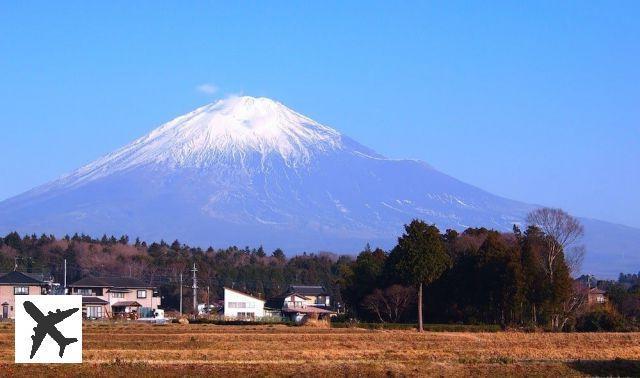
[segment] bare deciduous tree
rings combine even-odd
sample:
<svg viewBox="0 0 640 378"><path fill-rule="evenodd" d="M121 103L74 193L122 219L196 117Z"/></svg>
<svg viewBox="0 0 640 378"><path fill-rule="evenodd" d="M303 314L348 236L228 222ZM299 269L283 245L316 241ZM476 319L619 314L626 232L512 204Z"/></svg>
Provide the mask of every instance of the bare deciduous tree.
<svg viewBox="0 0 640 378"><path fill-rule="evenodd" d="M393 322L398 322L405 311L414 301L415 291L413 287L406 287L399 285L392 285L384 291L386 299L389 304L389 319Z"/></svg>
<svg viewBox="0 0 640 378"><path fill-rule="evenodd" d="M572 274L578 273L585 251L584 246L575 244L580 240L584 233L583 227L578 220L560 209L546 208L540 208L529 213L527 217L527 224L538 227L548 238L546 239L547 249L544 267L552 283L553 282L554 272L554 265L558 257L561 253L565 253L565 260Z"/></svg>
<svg viewBox="0 0 640 378"><path fill-rule="evenodd" d="M365 297L363 301L362 306L378 317L381 322L389 321L392 322L397 322L412 303L415 295L415 290L411 287L406 287L395 284L383 290L376 289L370 294Z"/></svg>
<svg viewBox="0 0 640 378"><path fill-rule="evenodd" d="M573 294L563 303L562 314L563 319L561 324L556 324L555 326L560 329L563 329L572 316L574 316L582 310L586 305L588 301L588 288L579 283L574 283Z"/></svg>
<svg viewBox="0 0 640 378"><path fill-rule="evenodd" d="M384 299L384 295L381 289L375 289L373 292L365 297L362 302L362 306L373 314L376 315L381 322L385 322L383 315Z"/></svg>

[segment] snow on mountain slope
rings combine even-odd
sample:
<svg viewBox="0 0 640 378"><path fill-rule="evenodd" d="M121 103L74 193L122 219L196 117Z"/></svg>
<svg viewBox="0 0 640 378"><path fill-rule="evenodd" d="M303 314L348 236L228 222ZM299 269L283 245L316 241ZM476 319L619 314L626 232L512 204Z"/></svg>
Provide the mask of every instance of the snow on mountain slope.
<svg viewBox="0 0 640 378"><path fill-rule="evenodd" d="M69 182L75 182L93 179L138 166L153 164L160 164L177 169L188 167L201 168L222 162L235 160L242 161L249 155L257 153L265 157L271 154L277 154L290 166L295 167L308 164L315 154L343 148L343 143L339 133L295 112L278 102L265 98L256 98L246 96L231 98L198 108L165 124L130 144L80 169L65 179Z"/></svg>
<svg viewBox="0 0 640 378"><path fill-rule="evenodd" d="M264 244L268 248L282 247L289 252L328 250L338 252L356 252L367 242L390 248L406 222L416 217L435 223L442 229L483 226L505 231L521 221L534 206L498 197L448 176L419 161L387 159L334 130L297 113L278 102L264 98L240 97L216 102L174 119L128 145L60 179L0 203L0 231L63 233L82 232L95 235L124 233L150 240L175 239L194 244L219 246ZM588 255L586 267L598 269L598 261L607 254L601 239L596 250ZM617 235L638 235L640 231L632 229L616 229ZM595 232L604 225L595 223ZM632 259L638 269L638 258Z"/></svg>

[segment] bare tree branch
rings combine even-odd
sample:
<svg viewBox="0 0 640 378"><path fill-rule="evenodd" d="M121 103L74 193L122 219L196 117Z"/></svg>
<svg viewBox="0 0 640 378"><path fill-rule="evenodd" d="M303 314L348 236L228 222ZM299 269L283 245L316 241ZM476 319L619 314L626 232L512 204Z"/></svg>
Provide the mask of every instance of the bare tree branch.
<svg viewBox="0 0 640 378"><path fill-rule="evenodd" d="M527 217L527 224L538 227L547 237L546 241L548 252L545 257L545 269L552 283L553 282L555 261L561 253L564 253L567 264L570 269L572 274L578 273L585 253L584 245L574 245L581 239L584 234L584 228L578 220L560 209L546 208L540 208L529 213Z"/></svg>

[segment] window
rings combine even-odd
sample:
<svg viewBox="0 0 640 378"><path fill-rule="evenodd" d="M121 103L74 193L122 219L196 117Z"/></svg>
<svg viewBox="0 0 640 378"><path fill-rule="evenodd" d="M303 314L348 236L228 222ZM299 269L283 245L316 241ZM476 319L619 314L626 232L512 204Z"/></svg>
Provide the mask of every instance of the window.
<svg viewBox="0 0 640 378"><path fill-rule="evenodd" d="M102 318L103 316L103 308L100 306L88 306L87 309L87 318Z"/></svg>
<svg viewBox="0 0 640 378"><path fill-rule="evenodd" d="M112 298L124 298L124 293L114 292L112 294L111 292Z"/></svg>
<svg viewBox="0 0 640 378"><path fill-rule="evenodd" d="M245 308L247 307L245 302L229 302L228 305L229 308Z"/></svg>
<svg viewBox="0 0 640 378"><path fill-rule="evenodd" d="M79 288L78 290L77 288L77 293L84 296L92 296L94 295L92 289L86 288Z"/></svg>
<svg viewBox="0 0 640 378"><path fill-rule="evenodd" d="M146 298L147 296L147 291L145 290L137 290L137 298Z"/></svg>
<svg viewBox="0 0 640 378"><path fill-rule="evenodd" d="M605 300L604 296L600 295L599 294L596 298L597 303L605 303Z"/></svg>
<svg viewBox="0 0 640 378"><path fill-rule="evenodd" d="M29 287L27 286L15 286L14 289L14 295L28 295L29 293Z"/></svg>
<svg viewBox="0 0 640 378"><path fill-rule="evenodd" d="M238 318L245 319L252 319L255 317L255 313L253 312L238 312Z"/></svg>

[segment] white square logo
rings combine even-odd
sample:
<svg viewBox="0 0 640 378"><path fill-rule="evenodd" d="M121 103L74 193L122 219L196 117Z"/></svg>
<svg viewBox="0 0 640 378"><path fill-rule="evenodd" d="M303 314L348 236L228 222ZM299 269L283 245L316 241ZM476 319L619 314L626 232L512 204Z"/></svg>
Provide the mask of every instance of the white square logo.
<svg viewBox="0 0 640 378"><path fill-rule="evenodd" d="M82 363L82 297L77 295L15 295L15 363Z"/></svg>

